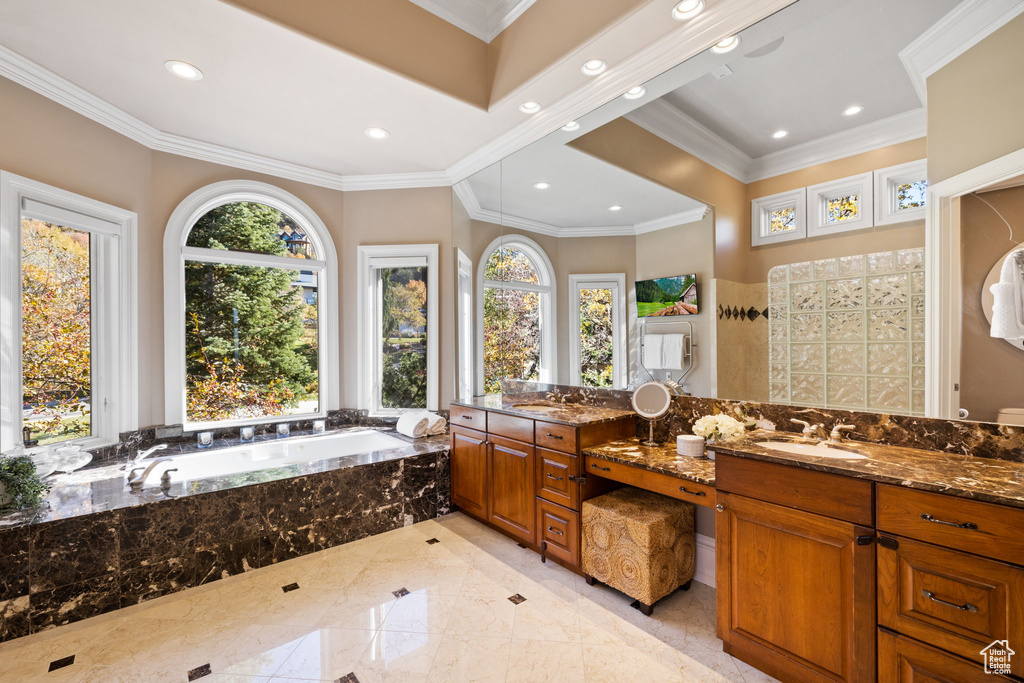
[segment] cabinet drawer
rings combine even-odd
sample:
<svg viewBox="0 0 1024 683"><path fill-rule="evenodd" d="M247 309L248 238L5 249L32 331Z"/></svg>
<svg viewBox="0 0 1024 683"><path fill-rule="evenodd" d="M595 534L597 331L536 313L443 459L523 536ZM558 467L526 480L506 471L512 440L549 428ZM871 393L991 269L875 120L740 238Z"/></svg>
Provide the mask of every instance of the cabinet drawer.
<svg viewBox="0 0 1024 683"><path fill-rule="evenodd" d="M578 460L577 456L537 447L537 458L538 462L537 471L538 478L537 485L537 496L577 511L580 507L580 485L578 481Z"/></svg>
<svg viewBox="0 0 1024 683"><path fill-rule="evenodd" d="M547 422L536 421L535 426L535 441L538 446L574 454L577 454L577 427Z"/></svg>
<svg viewBox="0 0 1024 683"><path fill-rule="evenodd" d="M546 554L556 558L572 566L580 566L580 528L579 513L542 499L537 498L538 536Z"/></svg>
<svg viewBox="0 0 1024 683"><path fill-rule="evenodd" d="M1007 640L1011 643L1024 643L1024 570L1007 564L904 538L896 538L896 549L880 544L877 553L878 599L878 618L879 624L978 662L982 661L981 650L996 640ZM1013 662L1015 675L1024 673L1024 658Z"/></svg>
<svg viewBox="0 0 1024 683"><path fill-rule="evenodd" d="M450 407L450 416L452 426L459 426L471 428L486 432L487 426L487 415L486 411L453 404Z"/></svg>
<svg viewBox="0 0 1024 683"><path fill-rule="evenodd" d="M1017 564L1024 566L1024 510L891 485L879 485L877 493L877 528L880 530Z"/></svg>
<svg viewBox="0 0 1024 683"><path fill-rule="evenodd" d="M494 434L532 445L534 441L534 433L533 420L499 413L491 412L488 417L488 433Z"/></svg>
<svg viewBox="0 0 1024 683"><path fill-rule="evenodd" d="M716 500L715 487L660 473L633 466L586 456L585 463L585 475L590 476L597 476L645 489L705 507L714 507Z"/></svg>
<svg viewBox="0 0 1024 683"><path fill-rule="evenodd" d="M911 639L880 629L878 633L878 681L888 683L1009 683L1010 679L1005 676L985 674L982 666L975 662L968 661Z"/></svg>
<svg viewBox="0 0 1024 683"><path fill-rule="evenodd" d="M873 526L873 483L870 481L733 456L718 455L716 459L716 486L718 490L742 495L866 526Z"/></svg>

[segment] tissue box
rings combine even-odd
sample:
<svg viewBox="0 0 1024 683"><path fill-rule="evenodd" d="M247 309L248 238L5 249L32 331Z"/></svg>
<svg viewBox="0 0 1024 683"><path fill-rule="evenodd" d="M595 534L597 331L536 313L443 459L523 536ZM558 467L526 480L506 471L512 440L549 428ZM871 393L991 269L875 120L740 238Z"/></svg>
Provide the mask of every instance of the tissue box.
<svg viewBox="0 0 1024 683"><path fill-rule="evenodd" d="M691 457L703 457L705 448L705 440L695 435L677 435L677 453L682 456Z"/></svg>

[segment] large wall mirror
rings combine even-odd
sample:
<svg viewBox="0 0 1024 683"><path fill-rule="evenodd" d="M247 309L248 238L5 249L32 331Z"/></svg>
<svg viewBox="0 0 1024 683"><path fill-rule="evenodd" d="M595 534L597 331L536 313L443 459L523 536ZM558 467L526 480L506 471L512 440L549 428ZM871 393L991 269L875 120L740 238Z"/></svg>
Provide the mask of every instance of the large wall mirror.
<svg viewBox="0 0 1024 683"><path fill-rule="evenodd" d="M907 66L927 44L930 30L957 7L959 0L801 0L463 181L454 188L454 239L458 260L457 366L459 398L498 392L503 378L626 390L651 379L673 379L692 395L897 414L926 415L926 332L929 313L925 217L929 206L925 87ZM1024 187L1007 183L960 201L971 236L963 241L964 349L983 342L983 284L1006 251L1024 239ZM1005 344L996 351L963 358L961 404L972 420L1014 422L1013 409L1024 408L1024 350ZM995 394L976 390L994 375L1017 377L1014 387Z"/></svg>

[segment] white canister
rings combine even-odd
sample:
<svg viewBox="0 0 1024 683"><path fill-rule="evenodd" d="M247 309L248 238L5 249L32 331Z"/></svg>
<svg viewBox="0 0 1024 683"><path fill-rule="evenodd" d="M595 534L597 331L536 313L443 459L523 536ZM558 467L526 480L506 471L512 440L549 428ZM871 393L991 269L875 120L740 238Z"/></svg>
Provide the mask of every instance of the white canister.
<svg viewBox="0 0 1024 683"><path fill-rule="evenodd" d="M701 436L681 434L677 436L677 453L682 456L693 457L704 457L705 441Z"/></svg>

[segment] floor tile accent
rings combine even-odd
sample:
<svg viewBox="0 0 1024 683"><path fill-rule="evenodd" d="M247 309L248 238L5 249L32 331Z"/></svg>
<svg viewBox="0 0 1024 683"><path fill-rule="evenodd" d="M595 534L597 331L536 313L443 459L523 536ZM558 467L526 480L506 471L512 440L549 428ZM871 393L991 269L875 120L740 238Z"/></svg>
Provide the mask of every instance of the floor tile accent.
<svg viewBox="0 0 1024 683"><path fill-rule="evenodd" d="M528 600L523 596L517 593L507 598L509 601L516 605L518 605Z"/></svg>
<svg viewBox="0 0 1024 683"><path fill-rule="evenodd" d="M48 672L52 672L59 669L72 665L75 661L75 655L71 655L66 657L52 661L49 665Z"/></svg>
<svg viewBox="0 0 1024 683"><path fill-rule="evenodd" d="M441 542L436 538L426 539L426 543L431 545Z"/></svg>
<svg viewBox="0 0 1024 683"><path fill-rule="evenodd" d="M396 598L401 598L410 594L410 592L404 587L392 592Z"/></svg>
<svg viewBox="0 0 1024 683"><path fill-rule="evenodd" d="M188 671L187 675L189 683L190 682L206 676L212 674L211 664L207 663Z"/></svg>
<svg viewBox="0 0 1024 683"><path fill-rule="evenodd" d="M287 593L296 590L300 587L298 583L291 583L283 586L282 587L283 592Z"/></svg>
<svg viewBox="0 0 1024 683"><path fill-rule="evenodd" d="M354 672L346 675L338 679L335 683L360 683L355 673Z"/></svg>

